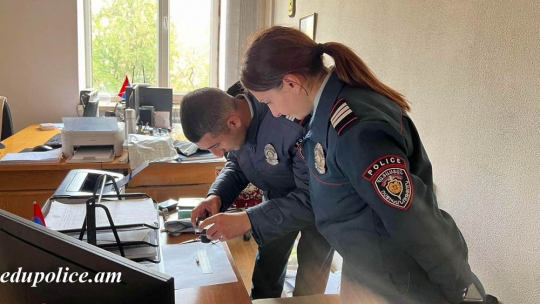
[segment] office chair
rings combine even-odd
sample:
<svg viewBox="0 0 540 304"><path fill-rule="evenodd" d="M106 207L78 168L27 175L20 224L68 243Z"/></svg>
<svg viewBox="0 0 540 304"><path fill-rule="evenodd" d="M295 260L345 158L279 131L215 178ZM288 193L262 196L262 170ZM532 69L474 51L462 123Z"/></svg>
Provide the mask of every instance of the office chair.
<svg viewBox="0 0 540 304"><path fill-rule="evenodd" d="M14 134L12 119L11 113L7 102L7 98L3 96L0 96L0 114L1 112L0 119L0 141L2 141L11 136ZM6 148L4 144L0 143L0 149Z"/></svg>

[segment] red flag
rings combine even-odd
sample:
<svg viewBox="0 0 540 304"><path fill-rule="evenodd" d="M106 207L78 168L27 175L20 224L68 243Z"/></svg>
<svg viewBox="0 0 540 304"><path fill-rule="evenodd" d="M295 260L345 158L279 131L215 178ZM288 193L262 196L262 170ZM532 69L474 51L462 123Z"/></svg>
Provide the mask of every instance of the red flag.
<svg viewBox="0 0 540 304"><path fill-rule="evenodd" d="M130 86L129 80L127 74L122 85L119 93L118 94L119 97L125 98L125 90L126 86Z"/></svg>
<svg viewBox="0 0 540 304"><path fill-rule="evenodd" d="M34 214L32 220L34 222L39 224L43 226L46 226L45 222L41 209L41 207L34 201L33 205L34 207Z"/></svg>

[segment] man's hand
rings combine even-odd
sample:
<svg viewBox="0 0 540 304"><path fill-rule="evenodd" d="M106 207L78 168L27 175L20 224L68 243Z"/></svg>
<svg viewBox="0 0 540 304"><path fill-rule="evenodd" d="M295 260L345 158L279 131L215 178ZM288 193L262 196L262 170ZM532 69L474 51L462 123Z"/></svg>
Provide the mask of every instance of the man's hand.
<svg viewBox="0 0 540 304"><path fill-rule="evenodd" d="M221 206L221 198L216 195L211 195L201 202L192 210L191 215L191 221L194 227L197 227L196 219L199 218L203 219L207 217L212 216L218 213Z"/></svg>
<svg viewBox="0 0 540 304"><path fill-rule="evenodd" d="M224 241L244 235L251 229L251 223L246 212L230 213L220 213L204 220L199 226L199 230L203 230L204 228L213 224L206 232L207 239Z"/></svg>

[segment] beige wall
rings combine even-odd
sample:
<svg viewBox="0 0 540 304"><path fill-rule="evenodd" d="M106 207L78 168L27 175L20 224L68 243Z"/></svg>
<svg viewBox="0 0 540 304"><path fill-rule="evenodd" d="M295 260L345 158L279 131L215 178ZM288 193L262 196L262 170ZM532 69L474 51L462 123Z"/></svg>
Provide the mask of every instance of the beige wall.
<svg viewBox="0 0 540 304"><path fill-rule="evenodd" d="M483 282L488 291L499 296L506 303L538 303L540 296L540 173L540 50L540 4L536 1L481 1L477 0L443 1L380 1L336 0L331 3L326 0L296 0L297 12L294 19L287 16L288 0L274 0L274 24L298 26L298 18L314 12L318 13L316 42L337 41L347 44L356 51L382 80L404 94L412 103L412 116L419 130L433 165L440 207L452 213L469 244L471 265Z"/></svg>
<svg viewBox="0 0 540 304"><path fill-rule="evenodd" d="M46 122L59 122L63 116L75 116L79 90L78 79L77 44L77 9L75 0L48 1L36 0L0 0L0 95L6 96L11 109L15 130L17 131L33 123Z"/></svg>

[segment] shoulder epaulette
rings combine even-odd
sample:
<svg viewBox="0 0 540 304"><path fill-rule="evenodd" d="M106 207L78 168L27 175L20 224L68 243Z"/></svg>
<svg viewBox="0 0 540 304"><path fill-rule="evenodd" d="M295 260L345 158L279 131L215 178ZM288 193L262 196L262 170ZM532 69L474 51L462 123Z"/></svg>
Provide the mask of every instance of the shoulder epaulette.
<svg viewBox="0 0 540 304"><path fill-rule="evenodd" d="M343 98L339 98L334 104L332 109L330 113L330 121L332 125L338 134L338 135L349 125L354 121L358 119L357 117Z"/></svg>

